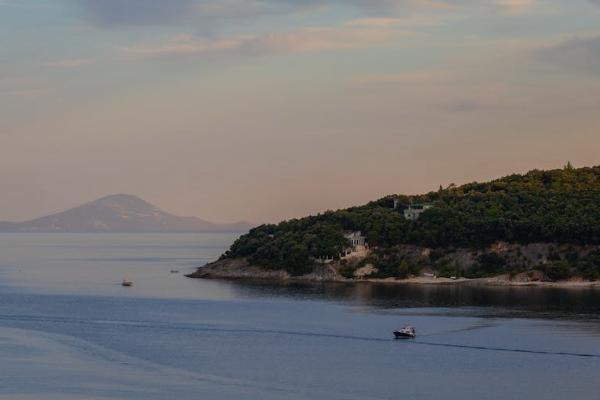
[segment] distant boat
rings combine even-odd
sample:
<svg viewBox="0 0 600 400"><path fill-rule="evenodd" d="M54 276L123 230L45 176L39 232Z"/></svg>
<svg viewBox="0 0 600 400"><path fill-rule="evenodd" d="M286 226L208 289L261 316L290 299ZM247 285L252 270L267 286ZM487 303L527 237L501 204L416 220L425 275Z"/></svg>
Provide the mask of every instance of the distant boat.
<svg viewBox="0 0 600 400"><path fill-rule="evenodd" d="M179 272L179 270L174 269L170 271L172 275L173 274L178 274Z"/></svg>
<svg viewBox="0 0 600 400"><path fill-rule="evenodd" d="M396 339L416 338L416 331L414 327L410 326L406 326L402 328L393 332Z"/></svg>
<svg viewBox="0 0 600 400"><path fill-rule="evenodd" d="M124 278L121 284L122 286L127 287L131 287L133 284L133 282L129 280L125 279Z"/></svg>

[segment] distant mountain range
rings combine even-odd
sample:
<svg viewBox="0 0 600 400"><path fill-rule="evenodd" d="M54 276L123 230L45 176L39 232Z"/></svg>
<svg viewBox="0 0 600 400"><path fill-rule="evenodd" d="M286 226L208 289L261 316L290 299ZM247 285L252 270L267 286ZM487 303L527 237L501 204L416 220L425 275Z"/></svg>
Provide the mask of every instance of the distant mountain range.
<svg viewBox="0 0 600 400"><path fill-rule="evenodd" d="M166 212L136 196L121 194L104 197L99 199L62 212L24 222L0 222L0 232L111 232L246 232L253 226L245 221L231 224L218 224L194 217L181 217Z"/></svg>

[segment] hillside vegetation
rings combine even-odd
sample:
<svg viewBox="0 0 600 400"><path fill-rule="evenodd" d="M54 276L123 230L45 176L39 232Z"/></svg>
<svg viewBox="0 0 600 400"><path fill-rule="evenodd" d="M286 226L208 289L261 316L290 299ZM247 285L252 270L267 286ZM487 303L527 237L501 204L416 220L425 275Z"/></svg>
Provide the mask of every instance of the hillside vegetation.
<svg viewBox="0 0 600 400"><path fill-rule="evenodd" d="M457 266L441 265L435 261L444 259L444 254L459 248L478 251L498 242L526 245L536 243L568 244L579 248L600 244L600 167L574 169L569 164L564 169L543 171L535 170L523 175L513 175L484 183L472 183L460 186L451 185L434 192L415 196L397 195L389 196L362 206L286 221L279 224L259 226L237 240L221 258L246 258L253 265L275 269L284 269L295 276L310 272L316 257L330 256L336 258L348 244L343 234L348 231L361 231L371 246L373 255L368 261L376 266L381 276L403 276L429 264L440 270L454 268L458 274L484 275L493 273L518 271L539 266L525 265L518 266L489 251L471 271L463 271ZM542 267L549 271L557 270L559 278L576 274L594 279L600 277L600 255L594 252L586 252L583 258L577 251L556 251ZM418 261L418 266L397 249L408 244L434 250L431 259ZM413 202L434 205L415 221L405 220L403 210ZM398 200L399 206L394 210L394 200Z"/></svg>

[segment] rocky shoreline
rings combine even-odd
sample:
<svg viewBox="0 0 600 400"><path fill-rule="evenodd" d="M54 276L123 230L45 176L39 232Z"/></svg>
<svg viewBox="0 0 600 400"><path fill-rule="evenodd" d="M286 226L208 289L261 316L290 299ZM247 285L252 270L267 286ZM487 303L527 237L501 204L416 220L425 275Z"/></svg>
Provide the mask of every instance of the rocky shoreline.
<svg viewBox="0 0 600 400"><path fill-rule="evenodd" d="M206 265L197 269L197 271L186 276L190 278L213 279L242 280L258 280L281 281L329 282L341 281L345 280L336 269L329 265L318 266L312 273L300 276L292 276L287 272L283 270L266 269L259 267L250 265L245 259L223 259Z"/></svg>
<svg viewBox="0 0 600 400"><path fill-rule="evenodd" d="M271 270L251 265L244 259L222 259L199 268L193 273L185 276L190 278L207 279L237 280L282 282L296 282L315 283L324 282L357 283L400 284L439 285L471 285L494 286L537 287L562 288L600 288L600 281L587 281L580 278L574 278L562 281L548 281L537 271L512 275L507 274L491 277L471 279L465 278L454 279L428 276L413 276L405 279L391 278L380 279L372 278L351 279L342 276L333 264L318 265L310 274L299 276L292 276L284 270Z"/></svg>

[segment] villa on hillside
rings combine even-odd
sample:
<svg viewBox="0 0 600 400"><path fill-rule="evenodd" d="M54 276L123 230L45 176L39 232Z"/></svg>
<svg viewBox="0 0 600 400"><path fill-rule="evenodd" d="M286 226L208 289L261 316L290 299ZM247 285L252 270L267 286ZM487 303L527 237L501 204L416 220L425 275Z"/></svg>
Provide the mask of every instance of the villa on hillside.
<svg viewBox="0 0 600 400"><path fill-rule="evenodd" d="M346 232L344 236L348 241L349 245L338 257L342 258L355 255L364 252L368 249L368 245L365 238L360 231ZM315 259L319 263L327 264L333 262L334 258L330 256L322 256Z"/></svg>
<svg viewBox="0 0 600 400"><path fill-rule="evenodd" d="M349 232L344 235L348 241L350 245L342 256L346 256L365 251L368 246L366 242L366 239L359 230L354 232Z"/></svg>
<svg viewBox="0 0 600 400"><path fill-rule="evenodd" d="M432 207L432 205L426 204L410 204L407 209L404 210L404 216L407 220L411 220L414 221L418 220L421 214Z"/></svg>
<svg viewBox="0 0 600 400"><path fill-rule="evenodd" d="M348 233L344 235L346 239L348 239L353 248L361 247L365 247L366 243L366 239L362 234L360 231L358 231L354 232Z"/></svg>

